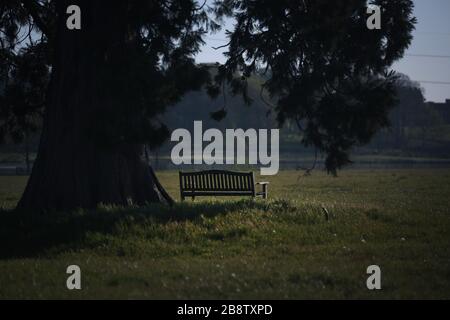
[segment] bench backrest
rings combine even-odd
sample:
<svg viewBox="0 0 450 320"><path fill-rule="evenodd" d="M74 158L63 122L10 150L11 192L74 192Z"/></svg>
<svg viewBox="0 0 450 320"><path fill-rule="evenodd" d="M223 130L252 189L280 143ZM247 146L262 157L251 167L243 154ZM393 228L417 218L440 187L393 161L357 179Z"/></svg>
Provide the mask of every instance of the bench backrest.
<svg viewBox="0 0 450 320"><path fill-rule="evenodd" d="M181 191L185 191L216 192L244 192L255 193L254 173L250 172L248 173L240 172L222 171L216 170L210 170L212 171L191 172L187 173L181 172L179 174Z"/></svg>

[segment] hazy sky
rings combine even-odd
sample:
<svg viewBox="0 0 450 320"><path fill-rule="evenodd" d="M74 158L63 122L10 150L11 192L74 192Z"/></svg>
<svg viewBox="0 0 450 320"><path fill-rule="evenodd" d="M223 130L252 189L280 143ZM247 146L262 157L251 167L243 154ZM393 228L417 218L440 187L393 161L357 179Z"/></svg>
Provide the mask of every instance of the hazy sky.
<svg viewBox="0 0 450 320"><path fill-rule="evenodd" d="M415 14L418 20L412 44L405 57L394 65L394 70L407 74L413 80L422 81L421 84L425 91L425 96L428 101L443 101L450 98L450 0L415 0ZM202 52L197 57L197 62L224 62L223 52L227 49L215 50L211 48L226 44L226 38L224 32L207 36L207 44L202 48ZM228 24L228 29L232 28L231 20ZM440 82L446 82L449 84L441 84ZM437 82L439 83L427 83L429 82Z"/></svg>

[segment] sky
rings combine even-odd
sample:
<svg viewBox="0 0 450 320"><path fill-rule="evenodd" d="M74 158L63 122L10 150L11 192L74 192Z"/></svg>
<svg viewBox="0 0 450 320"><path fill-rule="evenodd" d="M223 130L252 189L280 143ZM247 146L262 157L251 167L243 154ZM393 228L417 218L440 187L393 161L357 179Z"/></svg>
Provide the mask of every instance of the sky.
<svg viewBox="0 0 450 320"><path fill-rule="evenodd" d="M412 80L419 81L424 90L425 97L427 101L442 102L450 98L450 0L414 0L415 6L415 15L418 20L414 34L414 39L404 58L394 64L393 69L398 72L408 75ZM206 42L197 58L197 62L218 62L222 63L226 60L223 54L227 49L216 50L212 48L226 44L226 37L224 31L219 33L208 35ZM225 28L232 29L233 21L227 21Z"/></svg>

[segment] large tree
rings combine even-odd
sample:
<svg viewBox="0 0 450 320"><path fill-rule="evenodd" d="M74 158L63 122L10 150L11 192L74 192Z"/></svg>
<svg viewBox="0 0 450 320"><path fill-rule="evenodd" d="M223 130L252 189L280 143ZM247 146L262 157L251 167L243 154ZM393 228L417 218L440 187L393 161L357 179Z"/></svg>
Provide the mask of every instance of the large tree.
<svg viewBox="0 0 450 320"><path fill-rule="evenodd" d="M328 171L335 174L338 169L350 163L349 155L353 147L368 143L380 129L389 125L389 112L396 104L396 75L389 70L393 63L402 57L411 42L416 19L412 16L413 0L349 0L341 1L319 0L217 0L214 9L217 18L232 17L236 22L234 29L229 31L228 59L217 78L218 83L231 82L236 92L245 93L247 79L257 68L266 67L268 80L263 84L263 88L276 102L274 106L281 125L287 120L295 122L303 133L303 145L315 148L326 155L325 165ZM381 10L381 29L367 28L370 15L367 10L370 5L377 5ZM237 80L235 75L238 71L242 76L242 81Z"/></svg>
<svg viewBox="0 0 450 320"><path fill-rule="evenodd" d="M227 63L222 67L209 91L214 94L228 81L234 93L246 93L246 78L255 70L262 67L268 70L264 87L277 102L275 109L280 120L293 119L304 132L304 144L315 146L327 154L327 168L332 172L348 162L348 153L355 144L367 142L378 129L387 124L387 113L394 103L393 75L387 73L388 67L401 56L410 42L414 21L411 0L373 1L383 8L382 30L367 30L366 0L331 1L325 0L220 0L206 3L187 0L102 1L98 0L12 0L0 3L0 33L1 55L9 58L2 65L11 66L23 37L28 37L26 47L45 47L47 58L42 60L52 74L46 95L43 129L37 160L18 208L31 209L64 209L78 207L93 207L103 202L122 205L172 201L142 157L144 145L156 146L169 136L166 127L157 120L159 114L190 90L199 89L208 79L208 72L196 66L193 59L202 44L202 38L208 31L219 28L216 22L227 16L236 19L235 29L227 32L230 39ZM68 5L78 5L82 11L82 30L68 30L66 23ZM12 74L7 67L4 73L8 79Z"/></svg>
<svg viewBox="0 0 450 320"><path fill-rule="evenodd" d="M201 37L208 27L205 12L195 1L93 1L89 0L67 1L62 0L54 1L25 0L2 2L0 9L3 51L13 56L17 39L30 29L22 31L20 27L32 24L35 31L31 36L48 47L51 70L51 78L47 94L43 130L38 155L27 187L18 208L31 209L62 209L78 207L93 207L100 203L107 203L123 205L151 202L173 202L158 182L152 170L143 159L143 145L156 145L169 136L166 127L154 119L168 106L176 102L186 91L200 88L208 73L196 67L193 58L202 42ZM70 5L79 5L82 13L82 30L69 30L66 25L67 9Z"/></svg>

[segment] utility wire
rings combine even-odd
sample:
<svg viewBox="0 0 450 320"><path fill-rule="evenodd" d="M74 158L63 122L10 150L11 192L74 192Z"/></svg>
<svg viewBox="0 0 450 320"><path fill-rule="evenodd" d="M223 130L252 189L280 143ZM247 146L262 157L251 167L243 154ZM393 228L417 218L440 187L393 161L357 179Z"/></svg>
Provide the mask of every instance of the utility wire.
<svg viewBox="0 0 450 320"><path fill-rule="evenodd" d="M450 85L450 82L442 81L437 81L421 80L414 80L417 82L427 84L433 84L446 85Z"/></svg>
<svg viewBox="0 0 450 320"><path fill-rule="evenodd" d="M450 33L444 32L416 32L413 34L417 35L424 36L450 36Z"/></svg>
<svg viewBox="0 0 450 320"><path fill-rule="evenodd" d="M440 55L420 54L406 54L406 56L411 57L429 58L446 59L450 59L450 55ZM450 82L442 81L419 80L415 81L417 82L427 84L446 85L450 85ZM224 42L229 41L224 39L206 37L207 40ZM450 37L450 34L443 33L439 35L449 35Z"/></svg>
<svg viewBox="0 0 450 320"><path fill-rule="evenodd" d="M406 56L411 57L415 57L430 58L450 59L450 55L438 55L420 54L406 54Z"/></svg>
<svg viewBox="0 0 450 320"><path fill-rule="evenodd" d="M423 54L407 54L405 55L409 57L413 57L432 58L436 58L449 59L450 57L450 55L441 55ZM212 41L226 42L229 40L224 39L207 37L204 39ZM450 37L450 34L449 35Z"/></svg>

